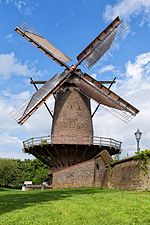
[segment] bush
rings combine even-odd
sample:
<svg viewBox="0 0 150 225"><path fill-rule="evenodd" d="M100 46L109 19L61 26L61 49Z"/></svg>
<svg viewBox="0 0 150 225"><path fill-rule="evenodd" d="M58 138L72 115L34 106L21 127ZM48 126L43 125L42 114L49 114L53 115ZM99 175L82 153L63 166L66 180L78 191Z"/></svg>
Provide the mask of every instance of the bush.
<svg viewBox="0 0 150 225"><path fill-rule="evenodd" d="M142 168L144 171L146 175L148 171L148 166L150 163L149 161L150 157L150 150L143 150L145 151L140 151L135 153L136 155L136 157L134 158L143 160Z"/></svg>

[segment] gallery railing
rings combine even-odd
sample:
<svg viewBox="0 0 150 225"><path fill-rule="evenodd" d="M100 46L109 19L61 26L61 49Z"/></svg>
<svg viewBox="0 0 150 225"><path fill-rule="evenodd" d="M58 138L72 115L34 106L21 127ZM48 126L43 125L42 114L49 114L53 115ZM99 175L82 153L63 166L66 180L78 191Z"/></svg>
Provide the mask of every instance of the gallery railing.
<svg viewBox="0 0 150 225"><path fill-rule="evenodd" d="M93 136L93 137L89 139L91 140L92 139L93 141L92 145L106 146L111 148L120 149L121 149L121 144L123 143L111 138L107 138L103 137ZM43 136L41 137L34 137L24 141L23 144L24 149L26 149L30 147L33 147L39 145L44 145L51 144L51 137L49 136ZM90 140L89 144L90 146L91 142ZM87 137L86 138L87 140Z"/></svg>

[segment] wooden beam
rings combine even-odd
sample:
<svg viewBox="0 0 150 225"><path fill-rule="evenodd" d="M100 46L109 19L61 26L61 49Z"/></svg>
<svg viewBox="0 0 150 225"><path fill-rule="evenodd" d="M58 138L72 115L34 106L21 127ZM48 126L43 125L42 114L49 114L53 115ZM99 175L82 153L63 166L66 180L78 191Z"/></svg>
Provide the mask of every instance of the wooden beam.
<svg viewBox="0 0 150 225"><path fill-rule="evenodd" d="M52 113L51 112L51 111L45 101L44 104L45 106L52 118L54 117ZM34 86L37 91L38 89L35 83L32 83ZM30 81L31 79L30 83L34 81L33 80L30 76Z"/></svg>
<svg viewBox="0 0 150 225"><path fill-rule="evenodd" d="M44 84L48 81L37 81L31 80L30 83L33 84Z"/></svg>

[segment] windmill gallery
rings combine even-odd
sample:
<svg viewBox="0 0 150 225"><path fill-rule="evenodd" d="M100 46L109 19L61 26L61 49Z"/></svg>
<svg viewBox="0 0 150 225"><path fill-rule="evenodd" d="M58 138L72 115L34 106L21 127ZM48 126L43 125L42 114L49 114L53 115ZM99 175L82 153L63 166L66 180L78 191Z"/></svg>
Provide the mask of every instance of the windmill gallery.
<svg viewBox="0 0 150 225"><path fill-rule="evenodd" d="M111 156L117 154L121 151L121 142L110 138L98 137L93 137L93 129L92 118L100 106L114 114L126 123L140 111L136 108L112 91L110 89L115 80L109 81L98 81L86 73L82 72L78 66L82 63L90 69L106 52L109 48L116 44L119 38L126 32L127 26L118 16L114 21L91 42L77 57L77 62L72 66L68 66L67 62L72 60L44 38L27 28L26 23L14 29L21 35L49 57L65 69L61 74L57 74L47 81L34 81L31 77L31 82L35 87L37 91L33 95L31 99L24 109L22 113L16 114L17 123L22 124L44 103L52 118L52 124L51 135L46 137L34 138L29 139L23 142L25 152L33 155L51 167L51 183L54 188L63 187L104 186L104 182L106 174L106 168L112 161ZM51 112L45 101L53 94L55 100L54 113ZM91 112L91 99L95 100L98 104L94 112ZM38 91L36 84L44 84ZM109 83L109 88L104 85Z"/></svg>

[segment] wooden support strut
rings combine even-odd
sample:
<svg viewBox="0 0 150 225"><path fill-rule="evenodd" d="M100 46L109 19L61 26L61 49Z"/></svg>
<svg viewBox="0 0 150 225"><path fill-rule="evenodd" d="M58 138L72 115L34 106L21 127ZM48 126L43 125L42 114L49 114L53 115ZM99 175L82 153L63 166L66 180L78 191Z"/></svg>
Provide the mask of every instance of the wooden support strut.
<svg viewBox="0 0 150 225"><path fill-rule="evenodd" d="M48 81L45 80L41 80L37 81L38 80L33 80L29 83L34 84L44 84ZM114 81L110 80L105 80L103 81L101 80L97 82L104 84L109 84L113 83L113 84L117 82L113 80Z"/></svg>
<svg viewBox="0 0 150 225"><path fill-rule="evenodd" d="M44 104L46 108L53 119L53 115L50 110L47 104L46 103L45 101ZM35 83L34 83L32 78L30 77L31 82L30 83L34 85L35 89L38 90L38 89Z"/></svg>
<svg viewBox="0 0 150 225"><path fill-rule="evenodd" d="M51 93L52 95L52 91L48 93L44 98L45 99L43 99L35 106L30 110L30 112L25 115L26 116L21 117L18 123L22 125L37 109L47 100L50 95ZM53 93L55 93L59 86L63 84L66 80L66 76L67 77L66 75L63 80L58 84L57 84L55 88L54 86Z"/></svg>
<svg viewBox="0 0 150 225"><path fill-rule="evenodd" d="M54 144L54 149L63 167L64 167L64 164L62 160L58 150L57 149L55 145Z"/></svg>
<svg viewBox="0 0 150 225"><path fill-rule="evenodd" d="M100 106L100 104L98 104L91 117L93 118L93 117L97 111ZM115 77L109 86L108 89L110 89L113 84L114 82L115 84L116 77Z"/></svg>

